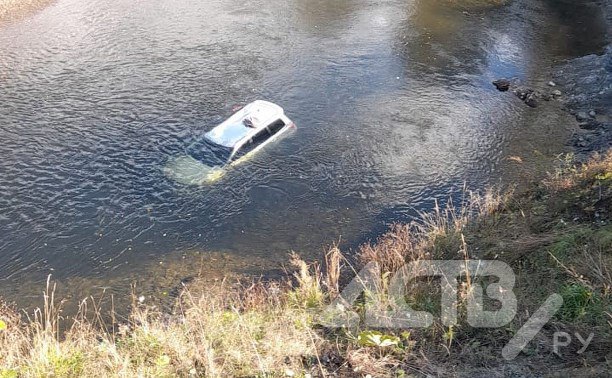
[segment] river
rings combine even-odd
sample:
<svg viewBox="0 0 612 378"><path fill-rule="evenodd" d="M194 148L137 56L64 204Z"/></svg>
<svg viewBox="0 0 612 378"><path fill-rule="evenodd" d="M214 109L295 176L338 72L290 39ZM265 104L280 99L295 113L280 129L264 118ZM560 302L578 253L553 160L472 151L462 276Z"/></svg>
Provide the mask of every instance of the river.
<svg viewBox="0 0 612 378"><path fill-rule="evenodd" d="M23 306L39 295L48 274L68 286L75 297L106 287L125 292L134 280L149 288L170 286L180 277L198 274L221 276L227 272L262 274L281 271L290 250L314 260L333 241L348 249L382 234L392 222L405 222L465 186L474 190L531 176L542 158L561 152L571 129L565 126L570 118L550 103L533 110L514 97L496 91L490 81L502 77L515 77L546 89L548 67L567 58L593 52L602 47L603 23L597 9L572 1L517 1L497 6L495 1L470 1L461 6L452 1L296 0L250 1L210 0L204 1L60 0L29 17L0 25L0 295ZM260 98L278 103L297 125L297 130L210 186L192 187L173 182L163 173L163 165L232 113L232 108ZM527 163L520 165L511 156L519 156Z"/></svg>

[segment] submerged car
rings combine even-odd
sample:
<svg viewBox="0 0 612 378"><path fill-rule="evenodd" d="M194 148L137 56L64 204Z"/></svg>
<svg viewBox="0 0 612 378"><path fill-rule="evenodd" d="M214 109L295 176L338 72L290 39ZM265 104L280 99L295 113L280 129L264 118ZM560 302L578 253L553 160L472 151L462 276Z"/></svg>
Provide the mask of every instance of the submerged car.
<svg viewBox="0 0 612 378"><path fill-rule="evenodd" d="M188 184L202 184L212 182L222 177L227 168L241 163L295 126L293 122L285 115L283 109L279 106L268 101L257 100L245 106L225 121L206 133L203 139L189 148L188 155L172 159L165 168L166 173L178 181Z"/></svg>

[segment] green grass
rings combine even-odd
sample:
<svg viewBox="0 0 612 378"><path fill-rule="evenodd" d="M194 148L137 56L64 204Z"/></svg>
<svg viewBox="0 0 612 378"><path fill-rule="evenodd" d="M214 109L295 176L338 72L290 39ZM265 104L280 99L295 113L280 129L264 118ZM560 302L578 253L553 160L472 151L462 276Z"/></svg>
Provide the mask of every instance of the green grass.
<svg viewBox="0 0 612 378"><path fill-rule="evenodd" d="M550 247L549 250L554 256L562 261L576 254L576 250L593 239L595 230L587 226L580 226L572 230L565 228L561 230L553 243Z"/></svg>
<svg viewBox="0 0 612 378"><path fill-rule="evenodd" d="M559 294L563 297L563 304L557 316L562 320L574 323L578 320L585 319L599 319L603 316L602 300L598 294L594 292L583 284L566 284L561 289Z"/></svg>

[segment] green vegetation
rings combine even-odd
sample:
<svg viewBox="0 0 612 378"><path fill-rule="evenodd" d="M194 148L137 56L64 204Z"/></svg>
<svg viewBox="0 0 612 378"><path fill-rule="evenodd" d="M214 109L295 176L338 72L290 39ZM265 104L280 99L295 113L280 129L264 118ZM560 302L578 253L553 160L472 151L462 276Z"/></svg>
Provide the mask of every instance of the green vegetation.
<svg viewBox="0 0 612 378"><path fill-rule="evenodd" d="M587 315L596 316L601 315L601 309L599 308L600 300L597 294L596 294L583 284L573 283L564 286L561 288L560 293L564 302L559 314L560 318L567 321L574 321L586 317Z"/></svg>
<svg viewBox="0 0 612 378"><path fill-rule="evenodd" d="M172 314L134 302L130 319L112 324L103 320L99 309L92 300L83 301L79 313L65 332L60 332L61 311L49 283L42 309L26 320L6 305L0 306L0 377L155 376L327 376L396 376L457 373L456 365L469 374L470 369L491 368L504 364L500 350L551 293L559 293L565 301L561 309L519 358L530 359L532 368L550 371L552 365L559 362L564 368L605 365L611 337L612 247L612 228L610 222L612 194L612 152L579 167L568 165L525 192L504 194L492 190L481 196L467 195L460 208L438 206L415 224L396 226L374 244L365 245L357 251L357 260L350 264L337 247L330 248L322 264L308 264L295 255L291 258L296 272L284 282L260 282L232 285L226 282L211 286L195 281L180 295ZM506 326L492 329L472 328L466 323L465 304L477 286L490 283L489 277L464 277L458 297L459 321L456 326L446 326L438 319L426 329L373 329L364 325L335 329L322 327L317 321L318 317L362 266L375 261L380 269L374 284L377 288L361 296L352 306L361 318L371 298L377 297L379 306L389 311L397 304L383 298L397 269L406 263L427 259L499 259L509 264L517 275L515 290L519 307L517 316ZM562 360L551 357L552 334L556 329L595 335L586 354L565 353ZM406 301L414 308L439 314L439 281L411 282L406 289Z"/></svg>

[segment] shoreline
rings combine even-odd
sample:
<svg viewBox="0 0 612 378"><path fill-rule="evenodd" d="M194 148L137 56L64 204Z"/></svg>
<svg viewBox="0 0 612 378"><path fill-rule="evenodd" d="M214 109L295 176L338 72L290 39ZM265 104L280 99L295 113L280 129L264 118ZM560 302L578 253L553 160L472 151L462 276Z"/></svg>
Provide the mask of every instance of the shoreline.
<svg viewBox="0 0 612 378"><path fill-rule="evenodd" d="M123 376L247 376L264 375L293 377L354 376L401 377L412 371L417 376L521 377L542 376L553 369L568 374L600 375L609 370L612 303L612 214L608 205L612 199L612 151L581 166L563 166L526 192L501 192L494 190L472 196L458 208L444 207L423 215L419 223L398 225L375 242L360 247L354 264L336 246L329 249L320 263L307 263L294 254L285 279L244 281L222 280L210 284L197 277L181 285L174 306L166 308L133 293L130 316L117 316L113 308L102 308L100 298L89 297L80 302L78 314L68 317L53 282L47 284L42 311L30 318L0 301L0 377L64 376L68 377ZM466 266L473 261L493 260L505 263L514 275L512 290L518 301L517 310L505 328L471 328L462 309L456 324L447 327L433 298L440 295L435 286L421 283L407 285L405 303L435 315L428 328L402 326L395 323L368 324L367 311L406 311L391 301L386 302L391 277L406 263L435 260L456 261ZM562 306L516 360L503 360L501 350L552 292L563 298ZM373 295L337 303L338 295L346 296L347 282L355 283L355 273L368 264L376 264L369 279ZM593 336L584 355L573 344L562 349L552 361L554 331L559 330ZM471 278L458 289L458 305L463 309L471 299L472 287L490 285L488 280L466 271L463 275Z"/></svg>
<svg viewBox="0 0 612 378"><path fill-rule="evenodd" d="M30 15L40 10L54 2L56 0L0 0L0 22L2 22L16 19Z"/></svg>

